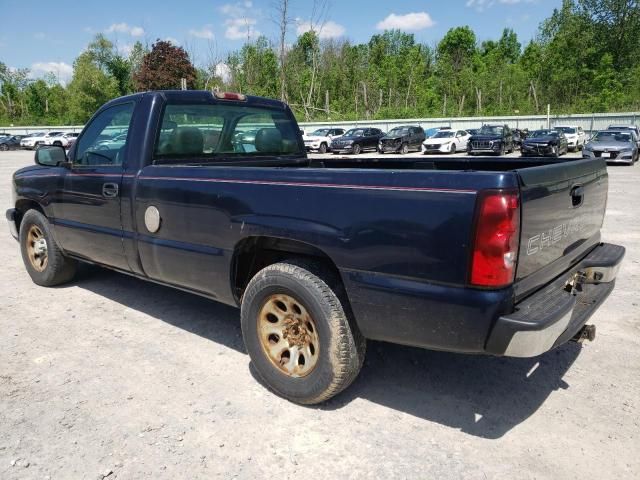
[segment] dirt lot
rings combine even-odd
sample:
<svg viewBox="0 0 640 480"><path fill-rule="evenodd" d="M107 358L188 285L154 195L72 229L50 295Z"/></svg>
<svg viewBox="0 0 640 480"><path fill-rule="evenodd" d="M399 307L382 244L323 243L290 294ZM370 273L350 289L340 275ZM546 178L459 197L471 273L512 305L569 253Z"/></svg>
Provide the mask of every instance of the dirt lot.
<svg viewBox="0 0 640 480"><path fill-rule="evenodd" d="M603 239L624 244L629 251L614 294L592 319L598 328L597 342L581 347L572 343L533 360L452 355L371 342L365 367L351 389L318 409L295 406L271 394L255 380L241 341L238 311L207 300L97 268L85 268L73 284L52 290L35 286L24 271L17 244L6 231L0 237L0 479L61 479L220 478L478 478L636 478L640 477L640 300L635 289L640 279L640 167L610 167L610 195ZM10 175L18 168L31 163L32 152L0 152L0 205L10 205Z"/></svg>

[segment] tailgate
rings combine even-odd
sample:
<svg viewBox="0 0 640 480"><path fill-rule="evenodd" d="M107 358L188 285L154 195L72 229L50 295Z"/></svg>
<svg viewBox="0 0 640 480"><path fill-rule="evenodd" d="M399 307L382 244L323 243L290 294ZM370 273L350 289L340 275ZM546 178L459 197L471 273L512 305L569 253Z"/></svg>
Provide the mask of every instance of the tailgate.
<svg viewBox="0 0 640 480"><path fill-rule="evenodd" d="M608 190L608 179L605 160L600 159L565 162L517 170L521 187L521 242L516 274L515 292L518 300L546 284L576 263L600 242L600 231L605 214Z"/></svg>

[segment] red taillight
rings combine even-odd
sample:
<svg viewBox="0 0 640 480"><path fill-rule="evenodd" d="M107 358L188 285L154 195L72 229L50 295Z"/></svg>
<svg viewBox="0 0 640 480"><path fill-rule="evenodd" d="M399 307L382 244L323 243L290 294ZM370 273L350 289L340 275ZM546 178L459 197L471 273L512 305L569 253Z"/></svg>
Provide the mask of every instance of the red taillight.
<svg viewBox="0 0 640 480"><path fill-rule="evenodd" d="M246 101L247 98L246 95L238 93L226 92L222 92L216 91L215 93L214 91L214 96L218 99L223 100L227 100Z"/></svg>
<svg viewBox="0 0 640 480"><path fill-rule="evenodd" d="M479 204L477 212L475 238L471 268L470 283L475 286L496 288L508 285L513 282L518 252L519 241L520 219L519 197L517 191L501 191L485 191L480 194L478 200Z"/></svg>

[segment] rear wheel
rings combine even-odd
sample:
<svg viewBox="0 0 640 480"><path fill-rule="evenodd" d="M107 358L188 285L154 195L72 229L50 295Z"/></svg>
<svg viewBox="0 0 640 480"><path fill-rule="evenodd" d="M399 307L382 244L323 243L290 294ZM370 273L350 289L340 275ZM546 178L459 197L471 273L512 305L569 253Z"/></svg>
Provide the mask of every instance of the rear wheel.
<svg viewBox="0 0 640 480"><path fill-rule="evenodd" d="M0 151L8 151L9 148L7 144L0 144Z"/></svg>
<svg viewBox="0 0 640 480"><path fill-rule="evenodd" d="M409 146L407 143L403 143L405 144L402 144L400 151L401 154L404 155L408 154L409 150Z"/></svg>
<svg viewBox="0 0 640 480"><path fill-rule="evenodd" d="M316 264L292 260L271 265L260 271L250 282L243 296L241 311L241 322L244 341L255 370L268 387L288 400L302 404L314 404L327 400L342 391L353 382L362 367L366 348L366 342L351 319L348 303L344 297L339 279Z"/></svg>
<svg viewBox="0 0 640 480"><path fill-rule="evenodd" d="M28 210L21 222L19 236L23 261L28 272L34 283L41 286L53 286L70 281L75 274L77 264L74 260L64 256L52 237L47 218L37 210Z"/></svg>
<svg viewBox="0 0 640 480"><path fill-rule="evenodd" d="M353 147L353 153L354 155L358 155L362 152L362 148L360 144L355 144Z"/></svg>

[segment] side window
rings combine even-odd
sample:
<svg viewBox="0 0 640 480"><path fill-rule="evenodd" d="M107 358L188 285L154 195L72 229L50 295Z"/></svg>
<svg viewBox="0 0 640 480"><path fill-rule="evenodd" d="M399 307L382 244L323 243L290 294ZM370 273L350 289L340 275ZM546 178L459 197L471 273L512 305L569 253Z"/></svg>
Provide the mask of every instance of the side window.
<svg viewBox="0 0 640 480"><path fill-rule="evenodd" d="M115 166L123 164L129 128L134 108L134 103L126 103L111 107L103 111L92 121L79 139L74 159L74 166Z"/></svg>
<svg viewBox="0 0 640 480"><path fill-rule="evenodd" d="M284 110L252 107L235 104L216 104L168 104L165 108L160 132L156 143L155 158L181 158L196 157L201 158L252 154L261 155L299 154L298 132L294 127L294 123Z"/></svg>

